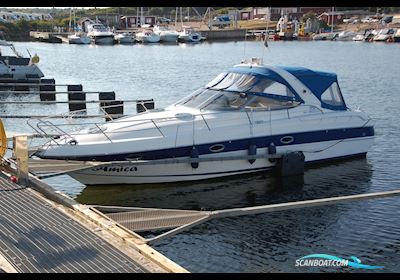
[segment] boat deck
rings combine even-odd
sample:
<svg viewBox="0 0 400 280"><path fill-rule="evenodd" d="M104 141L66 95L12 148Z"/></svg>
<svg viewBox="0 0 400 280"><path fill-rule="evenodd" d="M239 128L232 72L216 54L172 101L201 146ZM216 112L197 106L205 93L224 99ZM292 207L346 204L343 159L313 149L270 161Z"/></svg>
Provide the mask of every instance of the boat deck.
<svg viewBox="0 0 400 280"><path fill-rule="evenodd" d="M97 235L93 232L65 214L37 195L30 189L8 181L0 176L0 254L14 267L17 272L101 272L149 272L146 268Z"/></svg>

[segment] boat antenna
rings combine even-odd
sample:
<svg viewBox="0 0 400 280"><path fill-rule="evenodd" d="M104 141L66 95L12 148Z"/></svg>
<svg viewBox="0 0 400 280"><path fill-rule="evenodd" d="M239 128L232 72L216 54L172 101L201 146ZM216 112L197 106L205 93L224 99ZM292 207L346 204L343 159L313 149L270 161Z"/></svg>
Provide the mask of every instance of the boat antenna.
<svg viewBox="0 0 400 280"><path fill-rule="evenodd" d="M245 35L244 48L243 61L242 59L243 63L246 59L246 47L247 33L247 27L245 30Z"/></svg>

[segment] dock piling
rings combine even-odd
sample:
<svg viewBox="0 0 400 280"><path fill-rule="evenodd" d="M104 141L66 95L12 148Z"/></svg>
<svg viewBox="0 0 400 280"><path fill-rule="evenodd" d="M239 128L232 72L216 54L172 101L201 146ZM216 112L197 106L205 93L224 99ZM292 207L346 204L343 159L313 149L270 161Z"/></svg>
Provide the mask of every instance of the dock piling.
<svg viewBox="0 0 400 280"><path fill-rule="evenodd" d="M39 89L40 93L40 100L43 101L55 101L56 99L55 91L56 91L55 83L55 79L42 79L41 78L40 83L44 83L46 85L40 85ZM46 92L47 93L42 93L42 92ZM50 93L53 92L55 93Z"/></svg>
<svg viewBox="0 0 400 280"><path fill-rule="evenodd" d="M68 96L68 100L71 101L85 101L86 99L86 94L83 92L81 91L83 90L82 85L69 85L67 86ZM86 108L86 103L84 102L80 103L76 102L78 103L69 103L69 110L72 111L85 110Z"/></svg>
<svg viewBox="0 0 400 280"><path fill-rule="evenodd" d="M137 106L136 104L137 113L139 113L143 112L147 110L154 109L155 103L154 104L154 99L150 99L146 100L137 100Z"/></svg>

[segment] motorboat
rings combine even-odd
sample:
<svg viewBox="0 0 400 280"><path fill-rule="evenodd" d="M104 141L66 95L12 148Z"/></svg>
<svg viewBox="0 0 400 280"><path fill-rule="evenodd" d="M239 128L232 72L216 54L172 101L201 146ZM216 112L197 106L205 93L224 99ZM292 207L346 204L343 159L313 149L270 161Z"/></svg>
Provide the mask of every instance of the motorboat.
<svg viewBox="0 0 400 280"><path fill-rule="evenodd" d="M136 33L136 39L138 42L147 43L156 43L160 42L160 36L154 32L153 31L152 29L145 28L140 30L138 31L140 32Z"/></svg>
<svg viewBox="0 0 400 280"><path fill-rule="evenodd" d="M241 63L224 72L196 91L164 109L153 109L131 116L127 116L101 124L91 125L80 130L73 130L51 139L37 150L36 156L43 159L93 161L105 164L67 172L70 176L86 185L109 184L129 184L158 183L197 180L270 170L277 162L266 157L271 154L280 154L294 151L303 153L306 164L352 157L365 157L368 150L373 143L374 135L373 121L362 111L350 109L346 104L340 89L336 74L299 67L264 65L260 59L252 58ZM48 119L39 126L43 132L45 124L55 128L56 124L51 124Z"/></svg>
<svg viewBox="0 0 400 280"><path fill-rule="evenodd" d="M91 40L90 39L86 34L82 33L74 33L76 34L68 35L68 43L71 44L90 44Z"/></svg>
<svg viewBox="0 0 400 280"><path fill-rule="evenodd" d="M400 28L398 29L397 30L393 37L395 43L396 42L400 42Z"/></svg>
<svg viewBox="0 0 400 280"><path fill-rule="evenodd" d="M120 44L133 44L135 41L134 35L133 34L128 32L123 32L125 33L116 34L114 38L116 42L118 42Z"/></svg>
<svg viewBox="0 0 400 280"><path fill-rule="evenodd" d="M363 32L365 33L360 33L353 37L352 40L355 41L368 41L373 38L376 34L374 34L373 30L369 29L367 29Z"/></svg>
<svg viewBox="0 0 400 280"><path fill-rule="evenodd" d="M160 36L160 41L163 42L169 42L176 43L178 39L179 35L179 33L175 30L169 28L165 26L161 26L157 25L153 27L153 29L154 33Z"/></svg>
<svg viewBox="0 0 400 280"><path fill-rule="evenodd" d="M365 39L365 38L364 34L358 34L351 39L354 41L364 41Z"/></svg>
<svg viewBox="0 0 400 280"><path fill-rule="evenodd" d="M390 28L384 28L386 29L381 29L376 36L373 37L373 41L377 42L378 41L383 41L385 42L389 40L393 37L394 33L394 29Z"/></svg>
<svg viewBox="0 0 400 280"><path fill-rule="evenodd" d="M195 30L190 27L186 26L183 26L183 30L180 32L179 33L178 41L181 42L187 42L196 43L201 41L202 39L201 33L194 31Z"/></svg>
<svg viewBox="0 0 400 280"><path fill-rule="evenodd" d="M339 32L337 36L334 39L334 40L339 41L351 41L356 35L357 37L357 33L352 31L341 31L343 32Z"/></svg>
<svg viewBox="0 0 400 280"><path fill-rule="evenodd" d="M3 39L0 39L0 78L1 82L21 82L40 81L40 79L44 77L44 75L37 65L39 58L36 54L32 57L25 57L20 54L15 48L14 44L10 43ZM14 55L6 55L2 53L2 47L10 48Z"/></svg>
<svg viewBox="0 0 400 280"><path fill-rule="evenodd" d="M316 34L313 36L313 40L334 40L337 35L337 33L330 32L332 33L322 33Z"/></svg>
<svg viewBox="0 0 400 280"><path fill-rule="evenodd" d="M88 25L88 34L87 34L93 43L101 45L113 45L114 43L114 38L115 34L111 31L107 27L100 23L92 23Z"/></svg>

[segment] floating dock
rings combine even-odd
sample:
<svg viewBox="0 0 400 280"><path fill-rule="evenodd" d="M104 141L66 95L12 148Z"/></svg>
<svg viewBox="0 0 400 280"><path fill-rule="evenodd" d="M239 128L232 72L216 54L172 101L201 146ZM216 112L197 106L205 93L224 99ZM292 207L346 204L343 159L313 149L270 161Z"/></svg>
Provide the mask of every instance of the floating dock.
<svg viewBox="0 0 400 280"><path fill-rule="evenodd" d="M32 177L27 186L10 182L5 173L0 173L0 270L7 272L35 273L40 272L100 272L106 273L115 272L132 272L136 273L151 272L187 272L186 270L142 242L140 238L110 223L104 223L101 216L67 197L50 190L46 194L33 190L43 183L42 188L47 187L44 183ZM60 203L49 199L44 196L58 198Z"/></svg>

